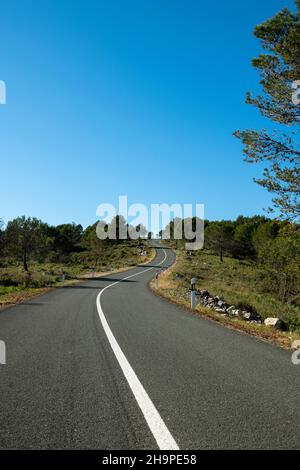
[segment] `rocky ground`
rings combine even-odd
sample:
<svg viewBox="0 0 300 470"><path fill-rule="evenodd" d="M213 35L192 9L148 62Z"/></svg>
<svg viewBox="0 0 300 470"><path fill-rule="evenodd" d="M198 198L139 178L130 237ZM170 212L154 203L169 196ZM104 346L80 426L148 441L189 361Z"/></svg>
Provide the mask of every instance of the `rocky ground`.
<svg viewBox="0 0 300 470"><path fill-rule="evenodd" d="M254 324L260 325L264 324L268 325L273 326L284 331L288 328L283 321L278 318L273 318L271 322L271 318L263 319L259 314L252 309L247 310L247 308L238 308L237 306L228 304L218 296L211 296L209 292L205 290L196 291L196 299L198 303L209 309L211 309L220 314L224 316L234 317ZM188 291L186 296L190 296L190 291Z"/></svg>

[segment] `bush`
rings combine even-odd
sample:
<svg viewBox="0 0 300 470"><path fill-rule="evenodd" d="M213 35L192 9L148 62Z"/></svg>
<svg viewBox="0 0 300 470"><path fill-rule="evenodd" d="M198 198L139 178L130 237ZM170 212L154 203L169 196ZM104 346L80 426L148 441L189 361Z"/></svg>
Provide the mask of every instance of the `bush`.
<svg viewBox="0 0 300 470"><path fill-rule="evenodd" d="M11 293L18 292L22 290L22 287L18 286L1 286L0 284L0 295L11 294Z"/></svg>
<svg viewBox="0 0 300 470"><path fill-rule="evenodd" d="M298 227L294 226L287 226L282 228L276 238L272 240L268 240L261 244L258 251L258 256L261 263L263 276L261 278L262 286L265 291L275 294L278 298L284 302L288 302L299 295L300 277L300 272L299 268L300 262L300 231Z"/></svg>
<svg viewBox="0 0 300 470"><path fill-rule="evenodd" d="M7 274L5 274L1 276L0 282L0 286L17 286L19 285L19 281L15 278L17 277Z"/></svg>
<svg viewBox="0 0 300 470"><path fill-rule="evenodd" d="M286 320L286 322L288 326L289 331L295 331L300 330L300 318L296 316L289 316Z"/></svg>

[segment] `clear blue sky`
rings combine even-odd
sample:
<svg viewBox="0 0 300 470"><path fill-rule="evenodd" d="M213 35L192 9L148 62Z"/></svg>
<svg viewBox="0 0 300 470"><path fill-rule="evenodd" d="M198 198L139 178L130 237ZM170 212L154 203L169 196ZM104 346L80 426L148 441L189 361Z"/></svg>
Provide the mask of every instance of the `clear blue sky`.
<svg viewBox="0 0 300 470"><path fill-rule="evenodd" d="M246 90L257 90L258 77L251 65L251 58L259 53L259 45L253 34L253 27L286 6L294 8L293 0L212 1L196 0L79 0L11 0L1 3L1 49L0 78L7 84L7 104L0 107L0 215L5 221L22 214L35 216L53 224L75 221L85 226L96 220L95 211L100 202L116 203L118 194L128 194L129 203L205 203L207 219L234 218L240 214L249 215L260 213L270 202L270 195L251 180L261 172L258 168L243 162L241 144L231 135L236 128L261 127L266 124L255 109L244 104Z"/></svg>

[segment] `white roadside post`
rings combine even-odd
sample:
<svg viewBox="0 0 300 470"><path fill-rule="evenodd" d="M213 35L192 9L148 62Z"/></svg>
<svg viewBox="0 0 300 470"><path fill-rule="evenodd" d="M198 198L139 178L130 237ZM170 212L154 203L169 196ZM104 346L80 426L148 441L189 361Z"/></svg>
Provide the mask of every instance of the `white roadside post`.
<svg viewBox="0 0 300 470"><path fill-rule="evenodd" d="M156 272L155 277L155 288L158 289L158 278L159 274L160 273Z"/></svg>
<svg viewBox="0 0 300 470"><path fill-rule="evenodd" d="M196 308L196 294L195 290L196 278L192 278L191 281L191 308L194 309Z"/></svg>
<svg viewBox="0 0 300 470"><path fill-rule="evenodd" d="M65 280L65 275L66 274L62 273L62 286L64 286Z"/></svg>
<svg viewBox="0 0 300 470"><path fill-rule="evenodd" d="M6 346L4 341L0 340L0 363L1 365L5 365L6 363Z"/></svg>

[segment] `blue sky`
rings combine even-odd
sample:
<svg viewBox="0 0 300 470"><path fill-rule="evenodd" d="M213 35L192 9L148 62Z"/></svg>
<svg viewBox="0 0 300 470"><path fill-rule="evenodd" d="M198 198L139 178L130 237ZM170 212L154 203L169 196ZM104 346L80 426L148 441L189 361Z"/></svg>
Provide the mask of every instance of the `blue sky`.
<svg viewBox="0 0 300 470"><path fill-rule="evenodd" d="M270 195L251 180L261 172L260 168L243 162L241 145L231 134L236 129L259 128L267 124L255 109L244 104L246 90L258 91L258 77L250 61L260 50L258 41L252 36L254 27L286 6L294 9L293 0L254 0L250 3L238 1L146 0L83 1L65 0L9 0L1 4L1 46L0 79L7 83L7 105L0 105L0 216L6 221L22 214L35 216L52 224L76 221L86 226L96 220L96 207L103 202L116 204L119 193L127 195L129 203L204 203L207 219L220 219L259 213L270 204Z"/></svg>

